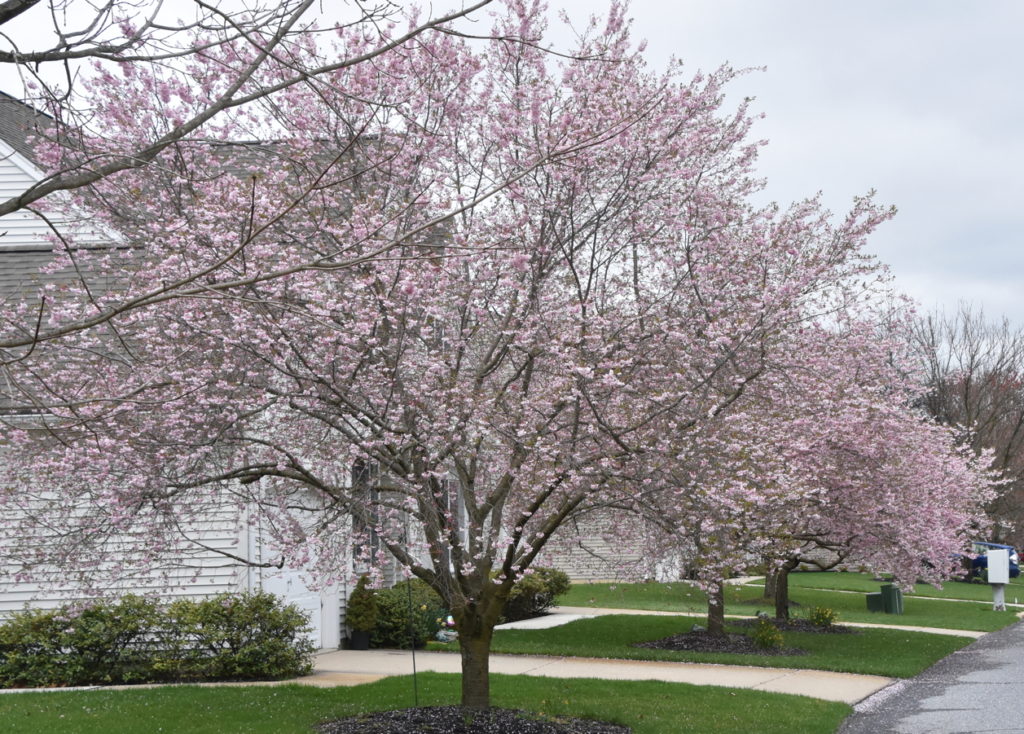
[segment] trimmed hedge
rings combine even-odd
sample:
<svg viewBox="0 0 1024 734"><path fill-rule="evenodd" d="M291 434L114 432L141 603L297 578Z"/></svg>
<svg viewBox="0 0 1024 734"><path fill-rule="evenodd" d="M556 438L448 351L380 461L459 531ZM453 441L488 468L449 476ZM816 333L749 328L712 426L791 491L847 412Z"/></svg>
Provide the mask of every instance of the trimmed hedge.
<svg viewBox="0 0 1024 734"><path fill-rule="evenodd" d="M75 609L69 605L53 611L29 610L15 614L0 626L0 687L46 687L150 681L147 672L152 633L159 623L159 611L154 603L141 597L127 596L117 602L95 604Z"/></svg>
<svg viewBox="0 0 1024 734"><path fill-rule="evenodd" d="M56 610L29 610L15 614L0 626L0 687L55 687L103 684L180 681L273 679L303 675L311 671L314 645L306 635L310 628L303 612L267 593L227 594L203 600L180 600L165 606L131 594L113 602L97 602L84 605L67 605Z"/></svg>

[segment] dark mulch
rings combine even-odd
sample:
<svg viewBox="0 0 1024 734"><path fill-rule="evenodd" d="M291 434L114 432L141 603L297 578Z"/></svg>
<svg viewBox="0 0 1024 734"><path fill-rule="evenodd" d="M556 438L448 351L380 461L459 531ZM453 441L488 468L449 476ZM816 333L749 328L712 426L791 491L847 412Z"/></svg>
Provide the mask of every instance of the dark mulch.
<svg viewBox="0 0 1024 734"><path fill-rule="evenodd" d="M633 646L643 648L682 651L718 653L751 654L770 656L782 656L802 655L807 653L797 648L765 649L757 646L750 637L740 634L729 634L722 636L709 635L704 631L691 631L652 641L637 643Z"/></svg>
<svg viewBox="0 0 1024 734"><path fill-rule="evenodd" d="M535 718L534 714L518 710L494 708L477 712L469 712L458 706L424 707L371 713L327 722L318 726L318 731L324 734L631 734L632 728L610 723L583 719L563 718L552 720Z"/></svg>
<svg viewBox="0 0 1024 734"><path fill-rule="evenodd" d="M791 631L830 634L861 634L861 630L855 628L834 624L827 627L818 626L806 619L794 618L787 621L782 621L775 619L770 620L775 627L782 631ZM739 627L752 627L756 624L756 620L730 620L729 624Z"/></svg>

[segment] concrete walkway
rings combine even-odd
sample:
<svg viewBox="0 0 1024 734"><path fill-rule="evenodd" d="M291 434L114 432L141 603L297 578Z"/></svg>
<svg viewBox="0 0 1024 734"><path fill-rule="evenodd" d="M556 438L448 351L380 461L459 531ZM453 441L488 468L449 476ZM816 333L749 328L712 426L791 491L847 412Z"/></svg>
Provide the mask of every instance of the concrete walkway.
<svg viewBox="0 0 1024 734"><path fill-rule="evenodd" d="M584 607L553 607L552 614L508 626L512 628L534 629L557 626L578 619L613 614L638 615L677 616L691 617L699 619L705 617L705 613L693 612L673 612L627 609L594 608ZM897 629L909 631L956 636L977 639L985 635L985 632L969 630L927 627L884 623L860 623L843 621L841 625L862 628ZM726 615L726 619L754 619L753 615ZM561 622L560 615L572 618ZM527 626L527 623L536 623L536 626Z"/></svg>
<svg viewBox="0 0 1024 734"><path fill-rule="evenodd" d="M721 665L516 655L491 655L490 668L492 673L560 678L593 678L615 680L650 680L730 687L801 695L853 704L894 682L886 677L810 670ZM322 686L353 685L393 675L408 675L413 673L412 654L407 651L381 650L358 651L344 650L320 654L315 661L315 674L291 682ZM461 662L458 653L421 652L415 655L417 672L459 673Z"/></svg>
<svg viewBox="0 0 1024 734"><path fill-rule="evenodd" d="M562 678L592 678L622 680L655 680L789 693L853 704L893 683L893 679L880 676L851 674L826 671L676 662L663 662L497 654L491 656L491 671L497 673ZM413 673L413 657L410 652L389 650L345 651L322 652L316 659L314 674L292 682L321 686L352 685L374 681L390 675L407 675ZM611 614L702 617L702 614L640 610L579 607L555 607L550 615L502 625L498 629L546 629L582 619ZM420 651L415 656L416 671L460 673L460 656L456 653ZM846 623L851 626L897 629L977 638L986 634L981 632L888 624ZM729 615L733 619L753 618Z"/></svg>
<svg viewBox="0 0 1024 734"><path fill-rule="evenodd" d="M747 689L801 695L832 701L854 704L893 684L895 679L879 676L842 673L828 671L694 663L494 654L490 659L490 669L493 673L559 678L591 678L615 680L652 680ZM277 685L295 683L325 687L360 685L387 677L413 674L413 654L408 651L384 650L355 651L354 650L324 651L315 657L313 674L293 680L261 683L255 685ZM553 613L537 618L498 626L504 629L545 629L581 619L611 614L702 617L702 614L640 610L579 607L554 607ZM458 653L418 651L415 656L416 671L423 672L460 673L461 663ZM984 633L883 624L858 624L850 626L894 628L933 633L979 637ZM254 685L214 683L209 685ZM731 618L750 618L730 614Z"/></svg>

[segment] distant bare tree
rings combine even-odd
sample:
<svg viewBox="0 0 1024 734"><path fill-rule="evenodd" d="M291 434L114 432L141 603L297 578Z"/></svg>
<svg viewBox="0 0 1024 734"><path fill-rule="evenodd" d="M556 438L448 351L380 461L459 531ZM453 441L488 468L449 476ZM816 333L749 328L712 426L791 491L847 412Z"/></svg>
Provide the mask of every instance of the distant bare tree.
<svg viewBox="0 0 1024 734"><path fill-rule="evenodd" d="M965 429L965 437L976 450L990 449L994 452L995 467L1002 471L1008 482L989 509L996 524L994 531L999 539L1024 544L1024 328L1012 325L1006 318L996 321L988 320L982 311L963 304L954 315L932 314L918 322L914 335L914 346L927 372L929 387L923 404L931 414L944 423L961 426Z"/></svg>

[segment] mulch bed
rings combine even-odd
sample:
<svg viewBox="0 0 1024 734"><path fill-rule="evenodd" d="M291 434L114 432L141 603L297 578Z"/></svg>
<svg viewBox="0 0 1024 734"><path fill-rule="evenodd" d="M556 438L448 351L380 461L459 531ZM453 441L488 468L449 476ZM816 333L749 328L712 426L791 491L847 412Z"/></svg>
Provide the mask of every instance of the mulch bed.
<svg viewBox="0 0 1024 734"><path fill-rule="evenodd" d="M797 648L765 649L757 646L750 637L740 634L727 634L723 636L708 635L705 631L692 631L657 640L640 643L635 643L635 647L666 650L717 653L750 654L766 656L790 656L807 654L806 652Z"/></svg>
<svg viewBox="0 0 1024 734"><path fill-rule="evenodd" d="M861 634L861 631L855 628L835 624L825 627L813 624L809 619L794 618L784 622L774 619L769 621L781 631L790 631L829 634ZM757 620L729 620L728 624L740 627L753 627Z"/></svg>
<svg viewBox="0 0 1024 734"><path fill-rule="evenodd" d="M539 719L533 714L519 710L492 708L485 711L467 711L458 706L426 707L377 712L326 722L317 727L320 734L631 734L632 728L609 723L584 719L562 718L555 720Z"/></svg>

